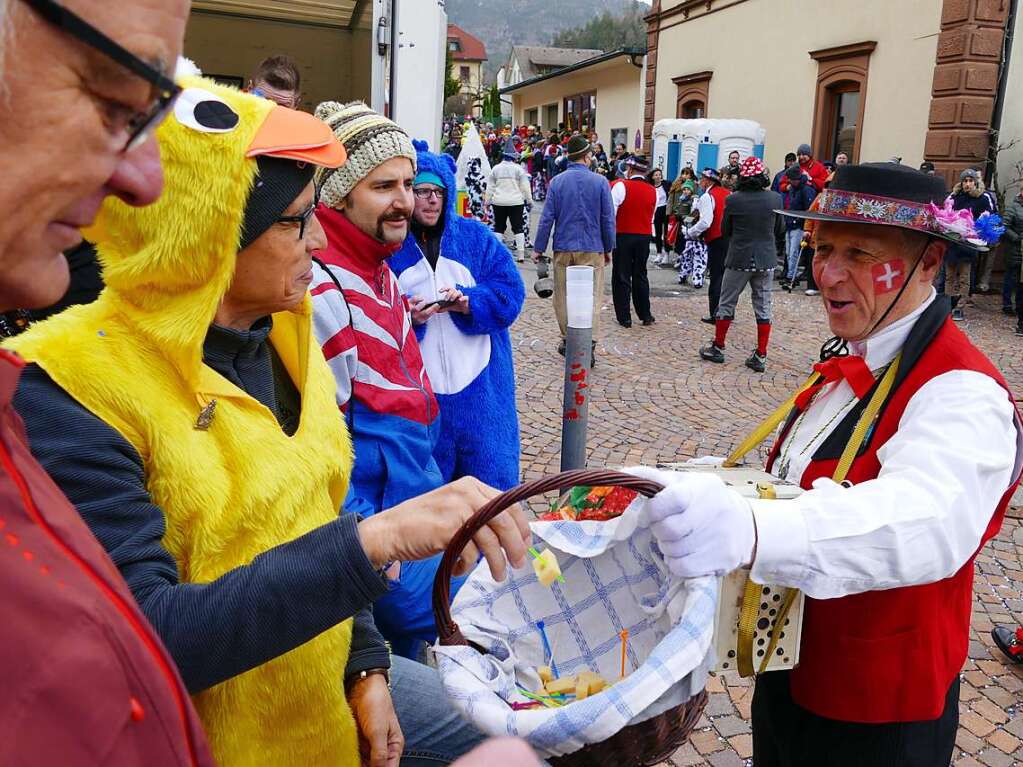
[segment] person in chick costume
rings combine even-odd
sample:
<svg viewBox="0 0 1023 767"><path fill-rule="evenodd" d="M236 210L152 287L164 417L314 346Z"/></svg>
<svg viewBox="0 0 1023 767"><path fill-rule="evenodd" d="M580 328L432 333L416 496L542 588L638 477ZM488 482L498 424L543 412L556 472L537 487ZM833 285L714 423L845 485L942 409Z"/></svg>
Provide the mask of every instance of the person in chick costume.
<svg viewBox="0 0 1023 767"><path fill-rule="evenodd" d="M440 435L433 452L445 481L469 475L501 490L508 490L519 482L519 431L515 400L515 383L509 328L518 316L525 298L524 285L507 249L489 229L478 222L458 216L455 207L457 189L451 156L430 153L425 142L416 141L417 167L414 190L416 200L410 233L401 249L388 260L403 293L408 296L423 359L441 410ZM456 302L451 307L425 306L442 298Z"/></svg>
<svg viewBox="0 0 1023 767"><path fill-rule="evenodd" d="M29 363L14 403L24 418L33 451L76 507L118 568L182 672L219 765L309 765L396 761L405 750L452 761L480 739L446 704L435 672L419 664L390 657L368 607L389 589L381 570L394 559L419 559L440 552L466 517L497 493L477 484L450 485L364 520L339 512L349 482L353 450L334 401L335 383L313 335L310 303L311 254L326 244L315 217L314 169L341 165L346 154L327 126L313 117L190 75L169 119L158 130L166 177L165 196L144 210L108 200L89 235L97 244L107 285L98 300L40 323L11 343ZM524 521L511 517L498 534L514 562L525 562ZM503 572L504 558L492 546L487 558ZM388 692L388 665L395 695Z"/></svg>
<svg viewBox="0 0 1023 767"><path fill-rule="evenodd" d="M905 166L881 163L839 166L831 186L820 194L817 211L778 211L785 215L817 220L814 272L834 339L823 346L822 361L802 389L780 407L727 459L730 466L784 424L767 462L769 472L799 484L806 492L792 500L743 500L714 475L639 469L635 472L667 486L652 502L653 531L672 571L683 577L726 573L750 563L753 582L801 589L806 596L798 667L759 675L752 704L753 757L757 767L897 765L901 767L931 767L949 764L958 724L959 674L968 652L974 556L997 531L1020 474L1023 440L1019 416L1003 376L950 319L950 303L931 286L949 241L981 248L989 238L982 225L965 230L942 214L943 181Z"/></svg>

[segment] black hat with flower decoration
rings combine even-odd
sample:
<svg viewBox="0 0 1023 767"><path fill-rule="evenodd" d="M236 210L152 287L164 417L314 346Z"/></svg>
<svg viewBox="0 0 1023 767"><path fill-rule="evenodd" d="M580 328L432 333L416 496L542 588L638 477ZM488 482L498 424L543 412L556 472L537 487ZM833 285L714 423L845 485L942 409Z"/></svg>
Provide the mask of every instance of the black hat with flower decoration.
<svg viewBox="0 0 1023 767"><path fill-rule="evenodd" d="M839 166L830 185L818 195L809 211L776 210L781 215L810 220L890 226L912 230L982 252L996 242L1004 231L1000 215L985 212L975 220L970 209L955 210L941 178L921 172L908 166L884 162Z"/></svg>

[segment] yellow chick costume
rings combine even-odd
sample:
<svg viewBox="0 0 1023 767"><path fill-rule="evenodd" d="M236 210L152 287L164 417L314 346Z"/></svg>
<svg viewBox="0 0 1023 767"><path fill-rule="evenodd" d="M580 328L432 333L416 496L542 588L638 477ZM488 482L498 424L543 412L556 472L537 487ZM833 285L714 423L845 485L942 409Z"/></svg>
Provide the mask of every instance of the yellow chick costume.
<svg viewBox="0 0 1023 767"><path fill-rule="evenodd" d="M295 434L288 438L269 409L202 363L204 336L233 277L245 206L256 175L255 155L271 155L336 167L345 160L344 150L323 122L202 78L188 77L174 112L158 130L166 187L158 203L137 209L110 197L88 237L96 242L107 286L97 302L68 310L13 341L11 346L28 361L38 363L60 387L127 439L144 460L148 493L165 513L167 528L163 543L177 561L181 582L205 583L337 517L345 495L352 462L351 444L335 403L335 383L312 332L310 298L292 311L273 315L272 343L302 397L301 421ZM343 679L351 637L350 619L284 655L196 695L194 700L218 763L227 767L255 765L358 765L356 725L344 696Z"/></svg>

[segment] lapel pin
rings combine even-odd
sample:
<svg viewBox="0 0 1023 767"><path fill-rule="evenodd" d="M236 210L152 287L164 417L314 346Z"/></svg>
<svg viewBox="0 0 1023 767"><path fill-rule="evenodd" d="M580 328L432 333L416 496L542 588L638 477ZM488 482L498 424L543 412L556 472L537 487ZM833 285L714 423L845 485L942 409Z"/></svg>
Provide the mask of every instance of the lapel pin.
<svg viewBox="0 0 1023 767"><path fill-rule="evenodd" d="M207 431L211 425L215 414L217 404L217 400L213 399L201 410L194 427L196 430Z"/></svg>

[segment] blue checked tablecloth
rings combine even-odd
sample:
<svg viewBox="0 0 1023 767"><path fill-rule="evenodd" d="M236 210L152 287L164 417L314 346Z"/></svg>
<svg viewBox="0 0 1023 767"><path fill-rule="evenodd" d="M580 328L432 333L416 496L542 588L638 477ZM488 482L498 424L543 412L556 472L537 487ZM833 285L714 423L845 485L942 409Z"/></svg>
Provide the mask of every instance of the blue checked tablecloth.
<svg viewBox="0 0 1023 767"><path fill-rule="evenodd" d="M531 566L513 572L505 583L495 583L485 562L476 568L453 602L452 614L466 638L488 649L486 656L469 647L434 647L437 663L446 691L463 714L486 734L521 736L545 756L558 756L607 739L627 725L644 720L689 699L705 686L707 673L714 663L712 643L718 584L712 577L682 581L669 573L647 526L644 499L637 499L620 518L607 522L533 522L532 527L537 549L554 548L566 582L545 587L538 582ZM547 662L537 621L543 621L558 671L563 676L590 669L613 685L593 697L558 708L513 710L508 703L527 700L517 686L535 692L541 685L535 669ZM621 678L621 630L628 629L626 676Z"/></svg>

